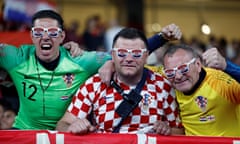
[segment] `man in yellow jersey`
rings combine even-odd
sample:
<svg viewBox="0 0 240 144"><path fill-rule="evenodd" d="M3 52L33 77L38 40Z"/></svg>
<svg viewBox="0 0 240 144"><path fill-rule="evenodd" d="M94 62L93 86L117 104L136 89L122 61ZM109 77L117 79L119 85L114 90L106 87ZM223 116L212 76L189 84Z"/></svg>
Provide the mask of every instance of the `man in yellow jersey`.
<svg viewBox="0 0 240 144"><path fill-rule="evenodd" d="M180 113L182 120L183 125L185 128L185 134L188 135L221 136L240 136L240 84L235 80L231 77L225 73L219 70L208 68L203 67L200 58L196 52L190 47L186 45L173 45L166 50L163 56L164 72L166 76L176 90L176 94L179 105Z"/></svg>

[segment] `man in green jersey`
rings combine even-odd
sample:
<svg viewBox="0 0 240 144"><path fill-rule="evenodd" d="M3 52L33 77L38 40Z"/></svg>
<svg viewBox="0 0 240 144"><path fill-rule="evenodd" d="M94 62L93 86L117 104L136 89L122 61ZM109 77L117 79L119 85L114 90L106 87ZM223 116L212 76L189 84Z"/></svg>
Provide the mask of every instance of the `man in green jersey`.
<svg viewBox="0 0 240 144"><path fill-rule="evenodd" d="M84 82L87 78L96 73L98 69L111 56L98 52L85 52L81 55L73 58L66 49L60 46L65 37L65 33L63 27L63 20L59 14L51 10L45 10L36 13L33 17L32 24L31 37L34 45L23 45L17 49L16 47L8 45L2 45L0 50L1 54L0 63L1 67L8 71L15 85L18 92L20 104L19 111L14 124L14 127L20 129L54 129L57 121L61 118L72 98L72 94L74 94L78 88L80 84Z"/></svg>
<svg viewBox="0 0 240 144"><path fill-rule="evenodd" d="M23 129L46 129L51 130L55 129L56 123L62 116L66 110L67 107L71 101L73 95L84 81L93 74L97 73L98 69L104 62L110 58L110 56L102 52L85 52L80 56L73 58L67 50L60 46L65 37L65 34L63 26L63 19L59 14L51 10L45 10L37 12L33 17L32 22L31 37L34 45L23 45L19 48L8 45L0 45L0 67L6 70L10 75L17 89L20 103L20 107L14 124L14 128ZM152 38L163 44L168 41L159 35L156 35ZM168 36L168 32L172 31L172 29L179 29L175 25L171 28L166 27L165 37ZM171 35L172 39L179 39L181 32L174 36Z"/></svg>

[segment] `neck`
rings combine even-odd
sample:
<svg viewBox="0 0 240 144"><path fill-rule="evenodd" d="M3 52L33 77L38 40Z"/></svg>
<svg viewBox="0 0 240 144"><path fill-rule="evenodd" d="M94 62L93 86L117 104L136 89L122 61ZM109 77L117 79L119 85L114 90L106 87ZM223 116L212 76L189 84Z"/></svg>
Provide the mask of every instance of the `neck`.
<svg viewBox="0 0 240 144"><path fill-rule="evenodd" d="M140 81L142 77L143 72L139 73L138 75L134 76L127 76L116 73L116 78L120 81L130 86L136 86Z"/></svg>
<svg viewBox="0 0 240 144"><path fill-rule="evenodd" d="M199 79L192 89L188 92L184 92L185 95L190 95L194 93L201 84L206 76L206 71L202 68L200 73L199 74Z"/></svg>
<svg viewBox="0 0 240 144"><path fill-rule="evenodd" d="M50 62L46 62L42 60L36 56L37 61L45 68L48 70L49 70L53 71L58 65L60 58L60 53L59 56L54 60Z"/></svg>

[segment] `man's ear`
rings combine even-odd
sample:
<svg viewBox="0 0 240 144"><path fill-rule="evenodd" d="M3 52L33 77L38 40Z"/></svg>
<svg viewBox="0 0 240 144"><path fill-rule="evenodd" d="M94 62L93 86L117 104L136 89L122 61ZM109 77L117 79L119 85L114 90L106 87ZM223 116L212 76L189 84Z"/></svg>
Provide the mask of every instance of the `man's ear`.
<svg viewBox="0 0 240 144"><path fill-rule="evenodd" d="M31 29L30 32L30 37L32 41L33 44L36 40L36 39L33 35Z"/></svg>
<svg viewBox="0 0 240 144"><path fill-rule="evenodd" d="M66 35L65 31L62 31L61 36L60 34L61 39L61 43L63 43L64 40Z"/></svg>
<svg viewBox="0 0 240 144"><path fill-rule="evenodd" d="M195 63L196 63L198 67L198 71L200 72L203 66L201 61L200 58L197 58Z"/></svg>

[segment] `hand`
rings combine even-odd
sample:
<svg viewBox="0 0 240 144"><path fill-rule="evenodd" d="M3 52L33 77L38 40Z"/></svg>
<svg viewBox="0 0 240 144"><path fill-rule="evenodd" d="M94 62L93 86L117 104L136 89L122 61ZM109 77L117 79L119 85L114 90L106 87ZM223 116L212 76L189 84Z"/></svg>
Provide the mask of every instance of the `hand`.
<svg viewBox="0 0 240 144"><path fill-rule="evenodd" d="M110 81L113 73L114 73L115 70L113 61L111 60L107 60L109 61L106 61L104 65L100 68L99 68L98 72L103 83L105 83L109 86L110 85Z"/></svg>
<svg viewBox="0 0 240 144"><path fill-rule="evenodd" d="M176 40L180 40L182 35L182 33L178 26L174 24L169 24L171 25L168 25L162 28L161 34L162 33L164 38L170 41Z"/></svg>
<svg viewBox="0 0 240 144"><path fill-rule="evenodd" d="M78 44L75 42L72 41L68 42L63 45L66 49L70 50L70 52L72 56L72 57L81 56L83 54L84 50L80 48Z"/></svg>
<svg viewBox="0 0 240 144"><path fill-rule="evenodd" d="M153 130L157 133L163 135L170 135L171 133L171 129L169 125L168 126L167 122L162 121L158 121L154 123Z"/></svg>
<svg viewBox="0 0 240 144"><path fill-rule="evenodd" d="M84 134L86 133L95 131L95 127L91 125L89 121L86 119L78 119L75 121L69 126L67 131L75 134Z"/></svg>
<svg viewBox="0 0 240 144"><path fill-rule="evenodd" d="M217 49L218 48L211 48L209 49L202 54L202 56L203 62L205 66L217 69L224 70L225 70L227 65L226 62L225 58L221 55Z"/></svg>

